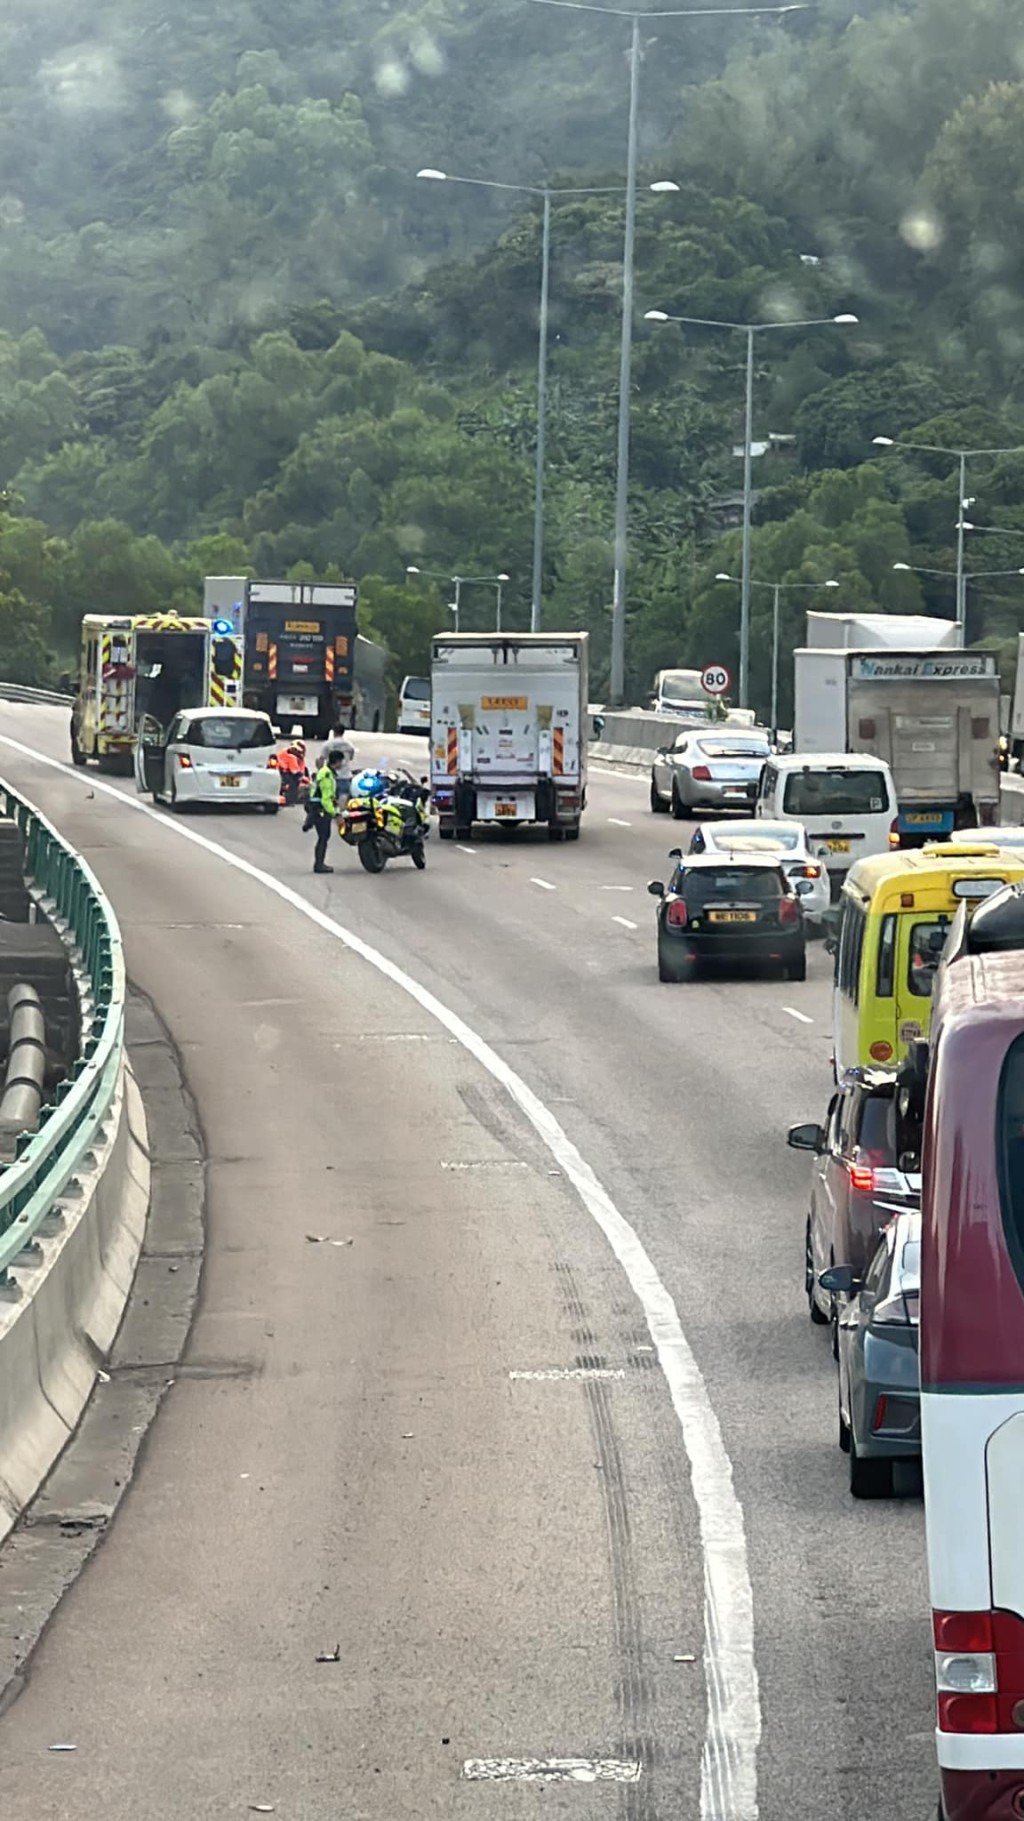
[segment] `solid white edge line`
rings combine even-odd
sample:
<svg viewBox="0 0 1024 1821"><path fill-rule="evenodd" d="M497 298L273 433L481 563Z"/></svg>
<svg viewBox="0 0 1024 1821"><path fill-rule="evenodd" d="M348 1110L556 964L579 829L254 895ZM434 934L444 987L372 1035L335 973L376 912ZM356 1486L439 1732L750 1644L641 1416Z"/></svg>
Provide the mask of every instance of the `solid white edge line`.
<svg viewBox="0 0 1024 1821"><path fill-rule="evenodd" d="M788 1006L782 1006L782 1010L796 1020L805 1024L811 1024L814 1022L813 1018L795 1008Z"/></svg>
<svg viewBox="0 0 1024 1821"><path fill-rule="evenodd" d="M531 877L529 882L542 889L549 891L555 891L557 886L538 877Z"/></svg>
<svg viewBox="0 0 1024 1821"><path fill-rule="evenodd" d="M99 779L89 777L90 789L148 818L170 834L196 846L261 885L396 985L453 1037L509 1095L545 1145L608 1242L642 1308L682 1432L699 1519L705 1588L703 1660L707 1699L707 1720L701 1764L700 1821L758 1821L757 1756L762 1721L754 1645L753 1598L742 1509L734 1487L732 1466L705 1383L671 1297L641 1241L550 1110L491 1046L424 985L286 884L229 849ZM81 784L82 772L2 733L0 744Z"/></svg>

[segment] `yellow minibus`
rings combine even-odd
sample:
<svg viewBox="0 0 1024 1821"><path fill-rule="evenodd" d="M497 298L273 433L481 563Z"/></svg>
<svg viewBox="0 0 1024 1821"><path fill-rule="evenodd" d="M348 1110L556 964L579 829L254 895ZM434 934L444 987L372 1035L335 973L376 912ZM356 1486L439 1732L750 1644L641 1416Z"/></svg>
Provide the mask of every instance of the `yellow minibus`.
<svg viewBox="0 0 1024 1821"><path fill-rule="evenodd" d="M1024 879L1024 853L1001 852L993 843L961 840L861 859L849 870L841 892L833 999L834 1064L837 1081L852 1067L897 1067L912 1043L928 1038L932 982L952 918L962 902L980 900L1005 883Z"/></svg>

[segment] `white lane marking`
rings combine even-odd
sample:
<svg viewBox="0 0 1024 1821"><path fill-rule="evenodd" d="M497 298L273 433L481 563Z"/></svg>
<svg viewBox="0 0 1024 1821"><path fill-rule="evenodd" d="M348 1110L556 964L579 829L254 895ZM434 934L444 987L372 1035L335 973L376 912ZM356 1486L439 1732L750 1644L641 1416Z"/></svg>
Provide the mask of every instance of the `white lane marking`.
<svg viewBox="0 0 1024 1821"><path fill-rule="evenodd" d="M806 1024L811 1024L814 1022L813 1018L792 1007L787 1006L783 1006L782 1010L797 1021Z"/></svg>
<svg viewBox="0 0 1024 1821"><path fill-rule="evenodd" d="M634 825L629 821L614 817L607 817L608 824L625 828L629 828Z"/></svg>
<svg viewBox="0 0 1024 1821"><path fill-rule="evenodd" d="M623 1380L626 1376L624 1368L555 1368L534 1370L514 1369L509 1371L509 1379L513 1381L549 1382L573 1380Z"/></svg>
<svg viewBox="0 0 1024 1821"><path fill-rule="evenodd" d="M473 847L462 844L456 844L457 850L471 856L476 854L477 850Z"/></svg>
<svg viewBox="0 0 1024 1821"><path fill-rule="evenodd" d="M641 1767L638 1761L611 1759L554 1759L468 1759L462 1765L462 1777L468 1780L521 1781L573 1783L592 1783L600 1781L634 1783L640 1780Z"/></svg>
<svg viewBox="0 0 1024 1821"><path fill-rule="evenodd" d="M683 1331L675 1305L638 1236L545 1103L476 1031L412 976L292 888L233 851L97 778L93 790L154 821L170 835L197 846L261 885L389 979L448 1032L511 1097L571 1183L612 1250L642 1308L682 1432L698 1514L703 1557L705 1597L703 1658L707 1699L706 1729L701 1762L700 1821L757 1821L757 1749L761 1735L761 1709L754 1649L753 1598L742 1509L733 1484L732 1464L700 1369ZM78 783L81 777L70 766L2 734L0 744Z"/></svg>
<svg viewBox="0 0 1024 1821"><path fill-rule="evenodd" d="M556 889L555 885L540 878L531 877L530 882L542 889L549 891L553 891Z"/></svg>
<svg viewBox="0 0 1024 1821"><path fill-rule="evenodd" d="M635 930L639 927L637 923L621 916L615 915L610 919L614 922L629 930Z"/></svg>
<svg viewBox="0 0 1024 1821"><path fill-rule="evenodd" d="M631 893L635 888L630 885L606 885L601 885L600 889L604 891Z"/></svg>

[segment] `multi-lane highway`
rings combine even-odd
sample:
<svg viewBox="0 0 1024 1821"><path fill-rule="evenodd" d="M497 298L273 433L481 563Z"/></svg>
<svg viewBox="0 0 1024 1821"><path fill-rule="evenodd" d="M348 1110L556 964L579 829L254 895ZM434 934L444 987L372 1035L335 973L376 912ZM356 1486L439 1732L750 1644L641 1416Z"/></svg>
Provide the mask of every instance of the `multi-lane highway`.
<svg viewBox="0 0 1024 1821"><path fill-rule="evenodd" d="M686 829L649 813L646 781L596 772L578 846L522 838L431 845L424 875L399 862L374 879L337 843L332 878L315 878L299 818L175 817L137 802L134 787L43 762L68 757L61 710L0 708L0 771L53 818L96 869L123 923L130 976L153 1000L177 1044L202 1120L207 1162L206 1261L184 1374L163 1403L116 1524L41 1640L24 1690L0 1722L4 1820L212 1821L259 1804L304 1821L420 1821L421 1817L627 1816L628 1821L921 1820L934 1810L931 1674L920 1502L855 1505L835 1443L836 1395L827 1339L809 1326L801 1282L807 1163L784 1148L787 1124L822 1114L829 1086L829 961L815 944L806 985L750 980L658 985L648 883ZM377 736L364 757L424 750Z"/></svg>

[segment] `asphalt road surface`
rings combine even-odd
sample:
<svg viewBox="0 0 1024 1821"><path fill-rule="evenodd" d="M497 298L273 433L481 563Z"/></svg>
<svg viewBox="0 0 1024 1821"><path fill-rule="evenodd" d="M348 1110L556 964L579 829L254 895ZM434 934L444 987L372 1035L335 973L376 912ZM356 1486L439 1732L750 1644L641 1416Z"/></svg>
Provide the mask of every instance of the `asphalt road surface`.
<svg viewBox="0 0 1024 1821"><path fill-rule="evenodd" d="M167 1396L113 1530L60 1608L0 1729L3 1821L217 1821L260 1804L300 1821L520 1820L537 1815L652 1821L926 1821L936 1801L921 1502L853 1503L836 1443L836 1385L826 1337L807 1321L801 1268L808 1164L784 1145L787 1124L823 1114L830 1083L829 960L814 944L805 985L750 978L658 985L648 883L687 829L649 812L646 781L594 771L581 842L495 837L429 847L425 874L399 861L374 878L336 841L333 878L315 878L300 820L139 809L133 785L46 765L9 742L66 761L64 711L0 707L0 773L46 811L93 865L121 917L130 973L168 1024L200 1110L208 1157L207 1255L186 1374ZM363 757L424 755L416 741L363 736Z"/></svg>

